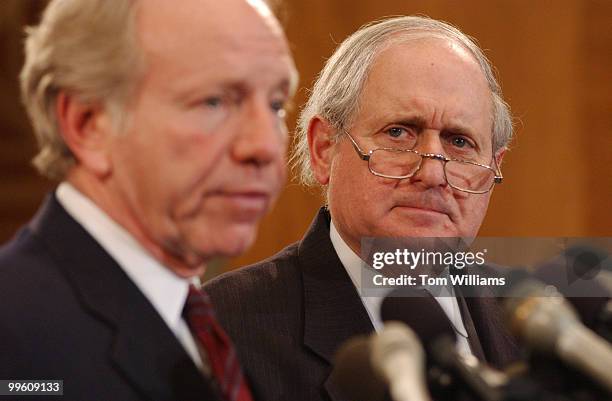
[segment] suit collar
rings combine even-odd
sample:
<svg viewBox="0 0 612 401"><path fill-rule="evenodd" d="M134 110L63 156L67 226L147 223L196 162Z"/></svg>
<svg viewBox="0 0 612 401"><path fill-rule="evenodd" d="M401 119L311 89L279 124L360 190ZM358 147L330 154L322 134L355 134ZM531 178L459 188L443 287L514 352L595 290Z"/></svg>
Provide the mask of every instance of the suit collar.
<svg viewBox="0 0 612 401"><path fill-rule="evenodd" d="M467 340L470 346L470 348L474 356L480 360L485 361L486 357L483 350L480 339L476 330L473 319L465 299L458 291L456 299L458 303L462 321L465 329L467 333Z"/></svg>
<svg viewBox="0 0 612 401"><path fill-rule="evenodd" d="M354 335L371 333L373 327L356 290L340 261L329 238L329 215L325 210L321 209L312 224L300 245L298 251L298 259L303 274L305 320L304 333L304 344L329 363L333 360L333 356L339 345Z"/></svg>
<svg viewBox="0 0 612 401"><path fill-rule="evenodd" d="M330 372L334 354L343 343L353 336L369 334L373 331L373 326L359 296L346 271L342 265L332 245L329 234L329 226L330 218L328 212L322 208L318 213L298 248L298 262L302 271L304 298L304 345L325 361L330 366L328 375ZM337 390L337 386L328 379L324 385L332 400L341 400Z"/></svg>
<svg viewBox="0 0 612 401"><path fill-rule="evenodd" d="M62 207L112 258L153 305L169 327L176 333L182 322L182 311L188 294L189 279L179 277L150 254L127 230L112 219L90 199L67 182L62 182L55 192L55 196Z"/></svg>
<svg viewBox="0 0 612 401"><path fill-rule="evenodd" d="M515 340L510 334L501 318L503 315L497 299L489 291L477 295L473 294L468 297L462 298L461 310L468 319L465 319L469 335L475 339L476 343L472 346L477 348L479 353L478 357L493 366L499 368L506 366L512 362L517 361L520 357L520 352L517 344Z"/></svg>
<svg viewBox="0 0 612 401"><path fill-rule="evenodd" d="M181 391L211 393L203 377L173 334L150 303L116 263L92 237L63 209L53 194L46 201L30 225L30 229L48 248L58 268L71 284L84 310L94 318L103 322L114 332L114 340L109 352L115 366L139 392L148 398L157 399L161 394L175 399L178 387L184 386Z"/></svg>

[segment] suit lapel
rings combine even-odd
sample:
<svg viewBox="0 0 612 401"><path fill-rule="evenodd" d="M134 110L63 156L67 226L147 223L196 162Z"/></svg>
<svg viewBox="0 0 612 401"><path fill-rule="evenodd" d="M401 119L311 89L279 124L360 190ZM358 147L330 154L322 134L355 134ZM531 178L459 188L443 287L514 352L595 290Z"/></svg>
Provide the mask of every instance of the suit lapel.
<svg viewBox="0 0 612 401"><path fill-rule="evenodd" d="M109 352L113 365L124 378L146 399L192 399L196 395L206 398L206 394L212 394L210 387L174 335L151 304L117 264L89 234L74 220L68 215L55 198L51 197L45 204L31 225L32 230L47 246L61 270L73 287L85 311L95 319L103 321L114 333L114 341Z"/></svg>
<svg viewBox="0 0 612 401"><path fill-rule="evenodd" d="M134 317L142 315L142 308L137 301L127 306L119 321L111 356L118 369L124 374L144 393L150 395L165 395L161 398L181 399L208 398L213 392L190 358L164 323L158 315L153 315L144 319L134 319Z"/></svg>
<svg viewBox="0 0 612 401"><path fill-rule="evenodd" d="M468 335L468 339L475 356L497 368L501 368L520 358L519 349L514 339L509 333L501 319L502 312L492 291L485 287L471 287L465 293L465 297L458 288L458 299L462 316Z"/></svg>
<svg viewBox="0 0 612 401"><path fill-rule="evenodd" d="M372 333L373 329L372 323L352 282L336 253L331 242L329 234L329 214L322 208L299 246L298 258L302 273L304 296L304 345L325 361L330 367L330 374L334 355L341 344L353 336ZM327 380L325 386L332 400L339 400L334 383Z"/></svg>
<svg viewBox="0 0 612 401"><path fill-rule="evenodd" d="M474 355L480 360L485 361L486 359L481 343L481 341L476 330L470 311L467 306L466 299L462 296L457 296L457 300L459 307L463 323L465 328L468 335L468 341L471 350Z"/></svg>
<svg viewBox="0 0 612 401"><path fill-rule="evenodd" d="M514 339L509 333L501 319L502 313L495 298L490 296L464 298L464 302L472 321L475 332L479 333L480 343L484 357L483 359L494 367L501 368L520 358L520 351Z"/></svg>

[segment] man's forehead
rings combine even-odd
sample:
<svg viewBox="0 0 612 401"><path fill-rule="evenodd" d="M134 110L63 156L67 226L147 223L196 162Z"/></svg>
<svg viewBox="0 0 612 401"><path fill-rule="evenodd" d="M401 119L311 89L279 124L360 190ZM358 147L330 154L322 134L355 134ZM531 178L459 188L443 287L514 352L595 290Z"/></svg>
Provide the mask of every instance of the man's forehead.
<svg viewBox="0 0 612 401"><path fill-rule="evenodd" d="M477 119L483 114L489 114L489 108L461 107L452 107L444 105L439 97L427 96L411 96L407 91L402 98L386 93L381 93L374 102L369 102L367 95L363 99L357 116L365 123L375 124L380 122L393 123L423 127L452 129L456 131L470 131L471 122ZM432 126L433 121L443 122L443 127ZM458 102L462 101L459 97Z"/></svg>
<svg viewBox="0 0 612 401"><path fill-rule="evenodd" d="M386 51L399 47L406 52L420 52L425 49L430 51L433 57L438 56L440 51L451 51L466 61L471 61L477 64L479 63L474 53L468 48L466 44L459 41L458 39L433 32L431 33L424 32L421 34L409 34L400 32L391 36L383 43L379 49L378 56Z"/></svg>
<svg viewBox="0 0 612 401"><path fill-rule="evenodd" d="M449 40L433 39L427 38L407 41L390 45L378 55L371 68L360 97L360 112L356 119L373 119L398 120L402 118L426 120L431 119L445 120L449 125L466 126L484 115L491 116L491 94L484 74L474 57L465 49Z"/></svg>
<svg viewBox="0 0 612 401"><path fill-rule="evenodd" d="M245 69L253 68L252 63L268 63L269 67L284 68L288 65L292 72L291 81L295 81L294 67L287 43L280 27L276 28L274 16L261 6L254 7L245 0L228 0L220 3L206 0L183 0L178 3L161 0L148 0L141 3L138 18L138 39L143 49L148 72L157 71L166 76L181 75L186 79L187 75L200 74L209 74L211 69L223 69L231 65L231 72L235 74Z"/></svg>
<svg viewBox="0 0 612 401"><path fill-rule="evenodd" d="M453 40L434 36L410 39L391 39L388 44L382 47L371 66L371 70L390 67L397 66L401 69L409 70L411 75L404 75L409 78L414 77L421 79L423 74L428 73L432 75L444 72L443 67L453 67L456 72L460 72L464 75L469 75L473 79L488 86L486 79L480 65L474 55L462 45ZM394 69L397 74L399 69Z"/></svg>
<svg viewBox="0 0 612 401"><path fill-rule="evenodd" d="M166 0L147 0L139 3L138 16L138 29L141 41L147 46L155 46L162 47L165 42L171 46L178 41L188 42L194 45L203 40L209 40L213 43L220 38L226 42L243 40L250 37L260 37L270 41L285 42L284 35L280 26L269 10L262 3L252 0L225 0L221 2L208 0L182 0L178 2L170 2Z"/></svg>

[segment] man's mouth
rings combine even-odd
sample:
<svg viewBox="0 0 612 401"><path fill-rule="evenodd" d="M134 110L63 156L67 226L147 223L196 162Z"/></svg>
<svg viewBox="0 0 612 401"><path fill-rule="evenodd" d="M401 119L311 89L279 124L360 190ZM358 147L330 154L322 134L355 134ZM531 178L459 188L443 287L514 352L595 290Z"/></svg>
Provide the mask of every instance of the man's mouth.
<svg viewBox="0 0 612 401"><path fill-rule="evenodd" d="M271 202L272 196L270 191L259 189L246 188L244 189L238 189L222 190L214 192L211 196L218 198L223 205L223 207L238 217L241 216L245 217L249 216L254 217L259 217L268 211Z"/></svg>
<svg viewBox="0 0 612 401"><path fill-rule="evenodd" d="M434 218L439 218L443 215L453 221L456 214L451 206L443 197L433 193L427 192L423 193L409 193L395 199L393 209L398 208L398 211L403 211L411 213L417 213Z"/></svg>
<svg viewBox="0 0 612 401"><path fill-rule="evenodd" d="M438 205L424 205L412 203L399 203L393 207L395 207L409 210L413 210L426 213L438 214L442 214L449 215L450 211L446 208Z"/></svg>
<svg viewBox="0 0 612 401"><path fill-rule="evenodd" d="M446 215L449 214L442 210L429 208L430 207L411 206L403 205L399 205L395 207L410 210L426 213L439 214L444 214Z"/></svg>

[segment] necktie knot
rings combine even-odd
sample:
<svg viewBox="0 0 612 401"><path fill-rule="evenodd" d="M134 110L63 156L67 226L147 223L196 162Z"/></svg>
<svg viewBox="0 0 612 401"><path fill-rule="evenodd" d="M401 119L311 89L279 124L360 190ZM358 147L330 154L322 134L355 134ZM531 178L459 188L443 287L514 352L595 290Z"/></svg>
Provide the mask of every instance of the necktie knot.
<svg viewBox="0 0 612 401"><path fill-rule="evenodd" d="M215 320L214 309L209 297L205 292L191 284L189 290L183 311L183 315L193 331L192 322L194 320L206 322L206 320L202 317L208 317Z"/></svg>

